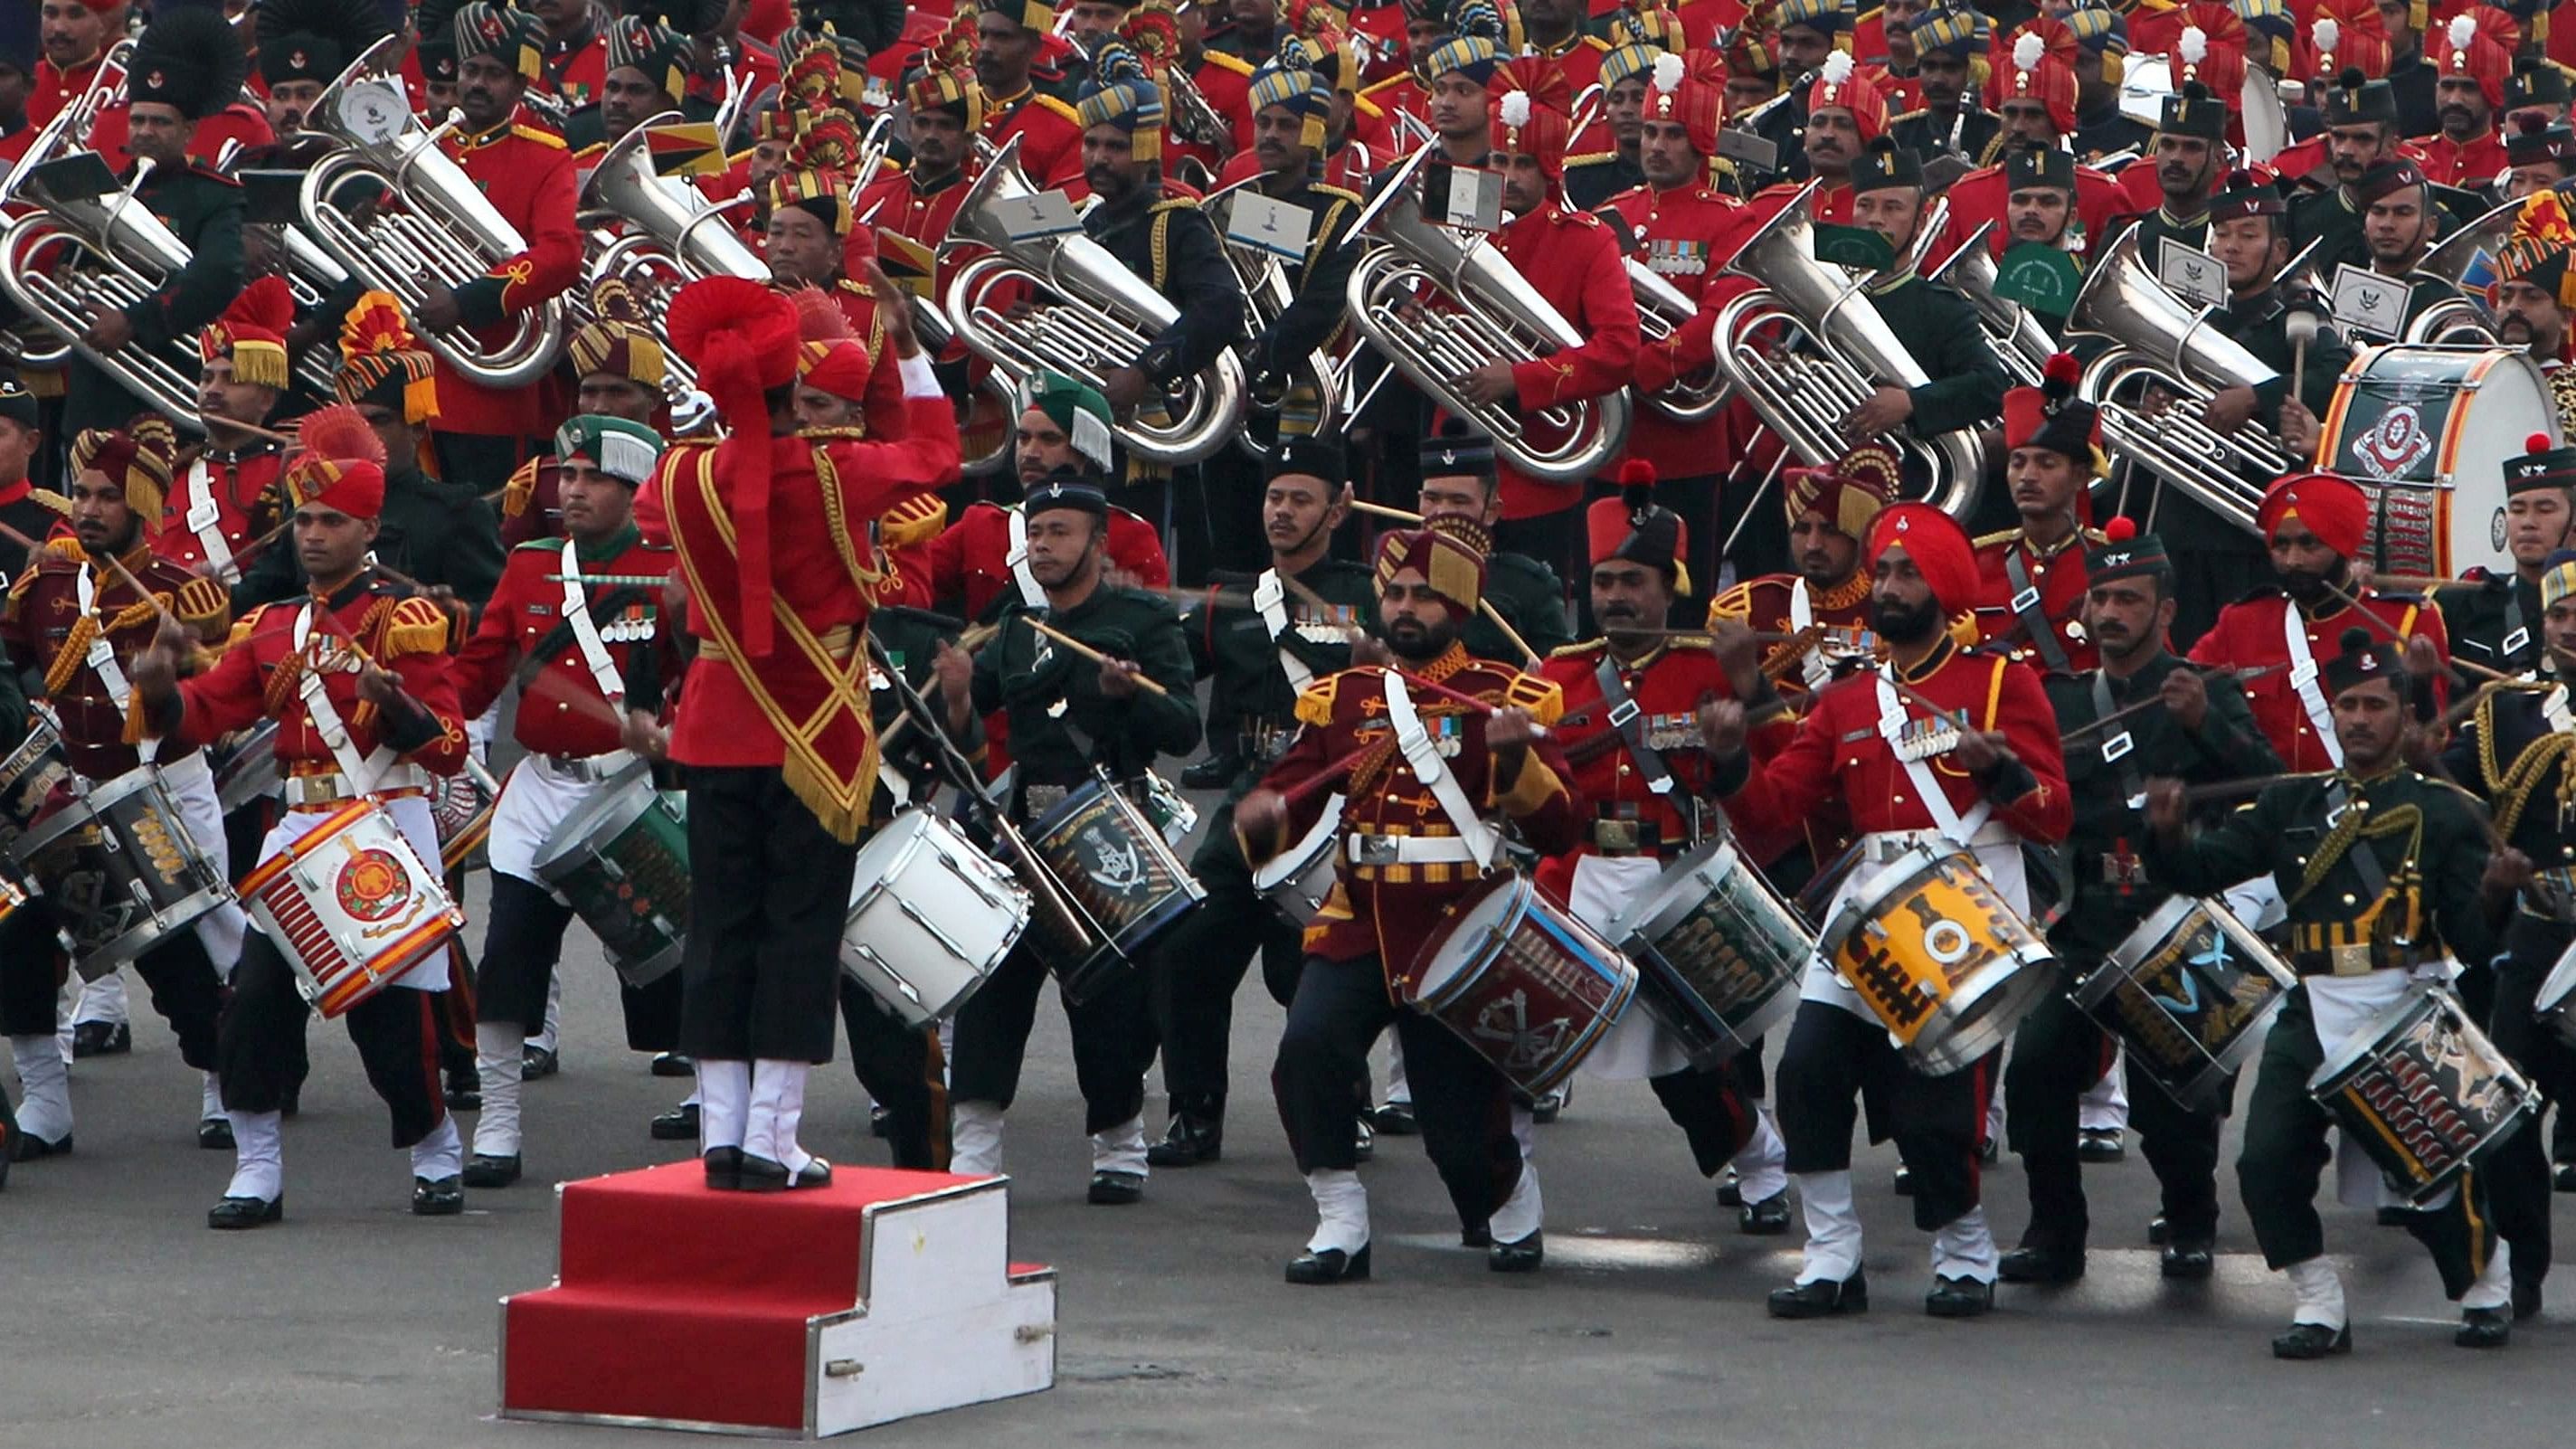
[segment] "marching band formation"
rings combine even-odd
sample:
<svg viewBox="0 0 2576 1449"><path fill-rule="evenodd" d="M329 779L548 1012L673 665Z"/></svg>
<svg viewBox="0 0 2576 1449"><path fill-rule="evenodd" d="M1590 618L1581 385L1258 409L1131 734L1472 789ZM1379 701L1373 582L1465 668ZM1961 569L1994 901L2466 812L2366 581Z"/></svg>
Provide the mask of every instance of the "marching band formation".
<svg viewBox="0 0 2576 1449"><path fill-rule="evenodd" d="M829 1183L803 1103L840 1030L897 1166L995 1174L1041 998L1066 1013L1099 1205L1140 1202L1150 1173L1222 1159L1234 995L1254 957L1283 1017L1270 1081L1316 1220L1286 1280L1340 1284L1374 1272L1366 1164L1380 1136L1419 1135L1472 1245L1501 1273L1545 1260L1534 1133L1586 1078L1645 1080L1746 1234L1806 1233L1778 1318L1867 1309L1853 1131L1895 1142L1943 1318L1988 1312L1997 1284L2076 1280L2091 1237L2081 1171L2141 1140L2166 1278L2213 1274L2222 1118L2244 1112L2236 1198L2295 1305L2277 1357L2344 1353L2352 1330L2315 1201L2323 1176L2426 1244L2473 1348L2541 1309L2553 1189L2576 1191L2576 716L2576 370L2574 26L2542 0L2049 0L1972 8L1952 0L1398 0L977 0L29 0L0 22L0 564L0 970L0 1015L19 1082L0 1170L74 1150L71 1057L126 1048L119 969L130 962L203 1085L197 1142L235 1157L210 1227L278 1223L313 1014L345 1023L428 1216L522 1178L530 1081L555 1069L563 941L579 920L616 966L629 1046L695 1087L650 1133L698 1143L709 1189L774 1193ZM2027 1168L2027 1225L2001 1246L1979 1168L2007 1146ZM459 905L470 869L491 874L479 939Z"/></svg>

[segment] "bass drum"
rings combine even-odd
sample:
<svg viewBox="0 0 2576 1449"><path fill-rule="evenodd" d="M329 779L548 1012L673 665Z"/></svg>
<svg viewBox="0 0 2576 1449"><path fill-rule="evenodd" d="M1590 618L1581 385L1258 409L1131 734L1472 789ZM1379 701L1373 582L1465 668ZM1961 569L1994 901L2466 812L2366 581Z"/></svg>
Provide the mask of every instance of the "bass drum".
<svg viewBox="0 0 2576 1449"><path fill-rule="evenodd" d="M2563 438L2558 411L2545 376L2522 350L2511 348L2400 344L2365 349L2342 377L2323 423L2319 457L2324 468L2361 484L2374 497L2375 566L2383 572L2453 578L2470 565L2490 564L2506 552L2503 465L2523 453L2530 434L2545 434L2555 448Z"/></svg>

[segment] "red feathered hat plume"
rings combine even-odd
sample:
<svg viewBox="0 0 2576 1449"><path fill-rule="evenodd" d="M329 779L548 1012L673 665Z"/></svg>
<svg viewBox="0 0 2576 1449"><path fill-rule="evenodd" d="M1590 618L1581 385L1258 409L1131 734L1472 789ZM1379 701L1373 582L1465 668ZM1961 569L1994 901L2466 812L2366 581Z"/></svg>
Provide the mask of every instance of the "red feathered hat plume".
<svg viewBox="0 0 2576 1449"><path fill-rule="evenodd" d="M282 484L295 508L317 503L354 518L376 518L381 512L385 489L384 467L385 453L380 437L354 405L333 402L306 415L298 426L302 451L282 474Z"/></svg>
<svg viewBox="0 0 2576 1449"><path fill-rule="evenodd" d="M787 295L796 312L799 339L806 342L826 342L849 338L854 335L847 316L833 298L818 287L809 284Z"/></svg>

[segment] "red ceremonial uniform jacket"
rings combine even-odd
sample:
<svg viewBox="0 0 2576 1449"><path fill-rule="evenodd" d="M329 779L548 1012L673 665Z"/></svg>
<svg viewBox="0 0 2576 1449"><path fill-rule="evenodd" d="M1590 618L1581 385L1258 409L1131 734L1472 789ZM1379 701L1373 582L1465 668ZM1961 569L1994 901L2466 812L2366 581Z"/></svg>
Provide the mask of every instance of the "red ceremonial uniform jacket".
<svg viewBox="0 0 2576 1449"><path fill-rule="evenodd" d="M103 54L67 71L60 69L49 59L38 59L26 100L27 127L30 131L40 130L65 108L83 95L98 82Z"/></svg>
<svg viewBox="0 0 2576 1449"><path fill-rule="evenodd" d="M846 629L848 649L865 629L871 601L848 564L865 546L865 524L905 498L944 486L959 477L958 435L945 397L908 400L908 430L897 440L881 441L822 431L771 437L770 551L774 598L819 636ZM785 760L784 728L745 684L736 668L703 645L688 677L671 740L671 758L693 765L778 766ZM700 640L716 640L718 624L707 616L712 605L731 628L740 628L729 568L710 574L714 560L730 557L730 546L709 531L691 532L705 515L699 471L710 468L718 446L709 440L674 441L656 469L670 528L691 585L689 629ZM781 627L761 674L773 691L811 669ZM731 509L729 478L716 471L715 497ZM827 503L818 461L829 465L834 501ZM857 711L859 728L865 729L868 704L862 689ZM697 589L701 580L724 596L712 602ZM856 756L833 764L855 769Z"/></svg>
<svg viewBox="0 0 2576 1449"><path fill-rule="evenodd" d="M1641 341L1633 376L1641 398L1662 390L1681 377L1702 373L1715 366L1714 331L1717 311L1726 301L1758 285L1749 278L1720 275L1749 231L1744 203L1705 186L1683 186L1661 191L1642 185L1610 200L1638 243L1632 257L1700 306L1693 318L1661 341ZM1729 459L1722 457L1722 414L1694 426L1675 422L1648 406L1634 409L1625 453L1652 463L1664 480L1699 477L1721 472Z"/></svg>
<svg viewBox="0 0 2576 1449"><path fill-rule="evenodd" d="M246 150L274 145L276 138L263 110L246 102L237 102L197 124L185 148L185 154L212 167L235 140ZM127 144L130 134L130 107L122 100L101 108L94 121L87 144L121 175L132 160Z"/></svg>
<svg viewBox="0 0 2576 1449"><path fill-rule="evenodd" d="M1805 582L1798 574L1769 574L1739 583L1711 600L1708 623L1732 620L1760 633L1788 634L1798 631L1792 615L1792 600ZM1810 628L1838 630L1838 636L1825 641L1838 653L1875 649L1875 639L1868 631L1870 577L1857 568L1844 583L1830 590L1809 593ZM1814 644L1785 640L1766 645L1761 668L1781 692L1796 702L1808 693L1804 663Z"/></svg>
<svg viewBox="0 0 2576 1449"><path fill-rule="evenodd" d="M604 85L606 66L605 30L593 24L586 35L570 46L558 48L559 42L547 41L541 63L541 83L577 107L595 99Z"/></svg>
<svg viewBox="0 0 2576 1449"><path fill-rule="evenodd" d="M160 609L167 608L205 644L221 643L227 632L230 599L224 587L138 545L120 561L153 597L141 597L115 570L94 564L75 538L52 538L12 585L0 632L14 665L43 672L41 697L54 708L69 765L84 776L101 782L122 775L138 764L139 721L115 697L88 658L93 640L105 636L130 684L134 659L152 643L160 627ZM86 610L79 599L80 577L87 571L94 593Z"/></svg>
<svg viewBox="0 0 2576 1449"><path fill-rule="evenodd" d="M981 135L998 148L1014 136L1022 137L1019 159L1021 169L1039 189L1050 189L1079 180L1082 172L1082 129L1070 104L1031 89L1010 100L990 102Z"/></svg>
<svg viewBox="0 0 2576 1449"><path fill-rule="evenodd" d="M1357 667L1318 681L1300 694L1294 710L1304 728L1262 777L1262 787L1287 792L1367 747L1340 787L1346 798L1336 845L1336 884L1304 936L1304 950L1332 961L1377 957L1392 990L1400 994L1425 943L1441 926L1443 908L1469 892L1482 877L1471 862L1364 865L1349 860L1347 842L1352 835L1454 838L1458 833L1446 811L1403 759L1386 716L1381 670ZM1579 802L1567 784L1569 769L1552 737L1534 741L1511 780L1499 780L1484 740L1485 714L1416 686L1408 690L1427 730L1443 745L1444 764L1482 818L1509 817L1524 842L1547 856L1573 849L1582 838ZM1563 713L1557 686L1502 664L1475 659L1456 644L1442 657L1407 672L1495 705L1518 704L1544 726ZM1273 839L1240 838L1247 862L1257 868L1296 842L1319 818L1332 791L1320 787L1291 802L1283 830Z"/></svg>
<svg viewBox="0 0 2576 1449"><path fill-rule="evenodd" d="M172 485L164 512L149 536L155 552L191 570L209 561L205 543L190 521L202 500L211 499L217 511L215 526L236 559L247 544L285 521L282 496L270 492L282 470L282 446L262 439L232 453L208 449ZM282 537L266 546L290 546Z"/></svg>
<svg viewBox="0 0 2576 1449"><path fill-rule="evenodd" d="M1251 152L1251 111L1249 86L1254 67L1239 58L1222 52L1203 49L1199 62L1189 70L1190 79L1216 113L1226 121L1234 149L1228 153L1205 141L1185 138L1167 128L1165 169L1167 174L1178 157L1195 157L1214 174L1233 155Z"/></svg>
<svg viewBox="0 0 2576 1449"><path fill-rule="evenodd" d="M531 127L511 125L470 137L451 132L441 145L526 243L526 250L491 267L482 281L456 290L465 319L491 337L500 335L498 323L536 308L565 291L580 275L584 246L574 222L577 189L573 161L561 138ZM471 435L532 437L545 431L552 417L542 389L532 386L508 390L491 390L466 379L440 356L435 375L440 430ZM448 480L492 488L500 480Z"/></svg>
<svg viewBox="0 0 2576 1449"><path fill-rule="evenodd" d="M1565 211L1553 200L1493 234L1492 242L1506 259L1586 339L1581 346L1513 365L1518 409L1526 416L1563 403L1601 396L1628 384L1634 372L1640 336L1636 305L1610 229L1590 213ZM1571 510L1583 501L1582 489L1542 484L1498 460L1504 519L1521 519ZM1559 432L1533 422L1531 436L1540 446L1562 440Z"/></svg>
<svg viewBox="0 0 2576 1449"><path fill-rule="evenodd" d="M1829 801L1842 800L1858 833L1938 829L1906 766L1880 732L1876 673L1864 671L1837 681L1814 695L1793 742L1771 762L1742 773L1742 787L1724 799L1732 820L1770 828L1796 828ZM1907 686L1953 714L1964 711L1971 729L2002 732L2028 775L2013 798L1993 801L1992 816L2026 839L2043 844L2063 840L2073 820L2056 723L2038 672L1986 651L1961 648L1945 634L1925 661L1898 675ZM1955 811L1963 817L1987 798L1985 787L1944 753L1925 762ZM1900 693L1897 703L1911 721L1930 718L1925 704Z"/></svg>
<svg viewBox="0 0 2576 1449"><path fill-rule="evenodd" d="M2002 166L1983 167L1960 178L1946 193L1950 200L1947 223L1930 256L1936 259L1952 256L1982 224L1994 223L1987 236L1989 248L1999 257L2012 241L2005 219L2009 192ZM2087 250L2107 236L2115 219L2135 209L2116 178L2080 164L2076 169L2076 219L2084 228ZM2161 201L2159 193L2147 203L2151 207ZM2153 168L2149 166L2146 175L2153 180Z"/></svg>
<svg viewBox="0 0 2576 1449"><path fill-rule="evenodd" d="M1539 676L1559 687L1564 713L1550 730L1572 772L1570 781L1591 831L1575 851L1542 864L1540 874L1563 898L1574 856L1584 854L1649 854L1669 861L1694 844L1686 804L1714 798L1712 764L1700 743L1696 713L1700 703L1736 696L1705 635L1669 638L1638 662L1616 666L1621 684L1639 711L1634 722L1675 780L1669 793L1656 794L1613 718L1597 675L1608 645L1600 639L1559 648L1544 663ZM1752 732L1748 743L1757 761L1771 758L1795 737L1793 717L1780 711ZM1767 862L1798 841L1798 832L1757 831L1743 841L1746 854L1758 863ZM1610 825L1613 835L1633 823L1638 843L1632 848L1605 847L1600 827ZM1713 832L1716 811L1703 809L1700 835Z"/></svg>
<svg viewBox="0 0 2576 1449"><path fill-rule="evenodd" d="M2084 672L2099 663L2098 649L2085 635L2080 619L2088 587L2084 558L2087 546L2106 541L2098 530L2084 529L2070 535L2047 553L2034 550L2018 528L1981 536L1975 542L1981 592L1974 613L1979 639L2047 673L2061 669L2037 644L2031 624L2015 608L2019 590L2011 580L2011 562L2017 559L2037 597L2032 602L2064 660L2065 672Z"/></svg>
<svg viewBox="0 0 2576 1449"><path fill-rule="evenodd" d="M2312 615L2301 609L2303 633L2312 659L2320 666L2341 652L2341 636L2347 628L2364 628L2376 640L2420 634L2430 639L2446 664L2451 654L2441 612L2413 596L2389 596L2372 589L2357 607L2329 597L2327 610ZM2242 671L2289 661L2285 612L2299 607L2275 587L2268 584L2222 610L2212 627L2193 645L2187 657L2194 663L2222 665ZM2289 773L2332 770L2336 763L2316 734L2289 668L2281 668L2241 683L2253 716ZM2360 609L2385 622L2386 629L2363 622ZM2437 700L2448 692L2442 676L2433 681Z"/></svg>
<svg viewBox="0 0 2576 1449"><path fill-rule="evenodd" d="M2409 144L2417 154L2427 180L2438 185L2472 189L2484 185L2510 167L2507 149L2493 127L2464 143L2454 141L2442 133L2412 139Z"/></svg>
<svg viewBox="0 0 2576 1449"><path fill-rule="evenodd" d="M455 660L459 708L465 718L478 718L506 689L516 667L564 621L563 544L549 539L516 546L475 631ZM618 709L601 689L576 641L568 634L530 678L515 716L514 737L532 753L582 759L622 748ZM638 696L636 706L650 713L659 709L658 682L656 651L668 643L660 626L662 588L590 583L584 588L608 658ZM650 547L630 528L593 553L576 545L583 573L663 577L675 563L670 549ZM616 593L635 597L611 613L598 605Z"/></svg>
<svg viewBox="0 0 2576 1449"><path fill-rule="evenodd" d="M184 718L175 736L186 746L199 746L267 719L279 721L275 755L289 776L335 773L340 765L310 718L300 693L301 675L317 664L324 668L324 692L362 757L384 743L435 775L454 775L462 769L470 747L461 724L448 649L449 615L441 608L370 568L326 602L317 602L315 625L303 651L295 646L295 627L307 600L293 599L257 608L235 628L232 640L210 671L179 683ZM350 642L390 674L421 713L408 720L391 721L359 695L359 661L349 650Z"/></svg>
<svg viewBox="0 0 2576 1449"><path fill-rule="evenodd" d="M971 505L928 544L930 595L937 601L962 600L964 618L982 620L998 598L1018 594L1010 565L1010 511L999 505L980 501ZM1110 513L1107 552L1111 566L1135 577L1141 587L1158 590L1169 587L1171 578L1168 560L1155 527L1134 512L1113 506Z"/></svg>
<svg viewBox="0 0 2576 1449"><path fill-rule="evenodd" d="M1409 69L1366 87L1359 97L1374 104L1392 121L1396 115L1408 115L1418 121L1425 120L1426 93L1422 83Z"/></svg>
<svg viewBox="0 0 2576 1449"><path fill-rule="evenodd" d="M1574 36L1556 47L1543 46L1534 40L1529 41L1529 53L1553 60L1566 78L1569 95L1579 95L1599 80L1601 63L1611 47L1603 39L1585 32L1578 26Z"/></svg>
<svg viewBox="0 0 2576 1449"><path fill-rule="evenodd" d="M877 319L876 300L867 283L845 277L833 285L832 293L850 327L853 336L863 341L873 359L861 403L868 435L880 439L900 438L911 426L897 360L888 347Z"/></svg>

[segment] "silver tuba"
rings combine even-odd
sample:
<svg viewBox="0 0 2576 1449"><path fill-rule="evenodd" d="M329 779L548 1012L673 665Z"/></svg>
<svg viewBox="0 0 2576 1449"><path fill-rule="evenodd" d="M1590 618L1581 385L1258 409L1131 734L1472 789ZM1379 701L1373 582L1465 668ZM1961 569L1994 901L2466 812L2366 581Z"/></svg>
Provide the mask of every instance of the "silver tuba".
<svg viewBox="0 0 2576 1449"><path fill-rule="evenodd" d="M2220 434L2199 420L2199 409L2221 389L2262 386L2280 375L2209 322L2206 309L2184 302L2165 289L2139 259L2134 228L2094 262L2070 313L2069 330L2097 334L2117 344L2087 364L2077 391L2099 408L2103 438L2111 450L2172 484L2221 515L2252 532L2265 486L2301 464L2270 431L2250 422L2230 434ZM2172 403L2153 415L2145 411L2143 393L2151 385L2171 396Z"/></svg>
<svg viewBox="0 0 2576 1449"><path fill-rule="evenodd" d="M1842 419L1882 385L1911 389L1931 380L1881 316L1850 269L1815 259L1811 206L1817 183L1812 182L1747 241L1727 269L1764 284L1725 303L1717 318L1717 356L1721 372L1797 459L1808 466L1829 466L1855 443L1843 430ZM1985 452L1974 429L1960 429L1923 439L1899 429L1878 438L1929 480L1925 500L1964 517L1982 485Z"/></svg>
<svg viewBox="0 0 2576 1449"><path fill-rule="evenodd" d="M1995 295L1999 266L1986 241L1995 223L1983 223L1963 246L1926 275L1953 286L1974 306L1989 345L2018 385L2041 386L2047 361L2058 349L2054 340L2028 308Z"/></svg>
<svg viewBox="0 0 2576 1449"><path fill-rule="evenodd" d="M1040 371L1060 372L1099 388L1109 372L1131 365L1180 316L1177 308L1093 239L1080 233L1018 241L988 213L987 203L1038 194L1017 165L1016 135L997 152L963 198L944 246L971 245L990 250L959 268L944 291L944 315L955 336L1021 393ZM1113 429L1132 456L1151 464L1170 467L1198 462L1223 447L1239 424L1246 403L1242 364L1230 348L1152 416L1142 408ZM1012 286L1032 288L1055 298L1016 319L993 293Z"/></svg>
<svg viewBox="0 0 2576 1449"><path fill-rule="evenodd" d="M1645 264L1625 257L1624 266L1639 313L1643 340L1654 343L1666 341L1697 314L1697 304ZM1660 416L1684 424L1701 422L1715 415L1730 395L1723 372L1713 367L1705 373L1678 378L1662 390L1642 397L1645 405Z"/></svg>
<svg viewBox="0 0 2576 1449"><path fill-rule="evenodd" d="M1317 434L1337 431L1337 418L1350 412L1350 388L1357 353L1335 357L1328 337L1326 345L1313 350L1286 376L1250 376L1247 387L1248 414L1275 420L1291 392L1300 387L1310 390L1318 408ZM1283 262L1276 256L1232 243L1220 226L1220 244L1243 292L1248 333L1254 337L1273 324L1295 299ZM1236 434L1236 445L1255 458L1266 458L1271 450L1249 425ZM1258 174L1208 195L1201 204L1212 211L1222 199L1230 209L1232 195L1258 184Z"/></svg>
<svg viewBox="0 0 2576 1449"><path fill-rule="evenodd" d="M575 296L568 299L573 324L591 322L589 298L594 284L613 277L626 282L651 330L661 335L670 299L686 284L710 276L731 276L768 283L772 271L723 217L731 203L714 203L684 184L661 177L652 167L648 133L653 126L680 119L673 111L651 118L608 148L585 181L575 208L585 235L584 276ZM695 372L674 352L665 349L665 393L675 399L696 388Z"/></svg>
<svg viewBox="0 0 2576 1449"><path fill-rule="evenodd" d="M1509 403L1476 405L1455 393L1453 380L1468 370L1494 362L1519 363L1581 346L1584 337L1481 237L1423 219L1419 207L1419 174L1436 149L1428 144L1399 165L1353 227L1348 244L1379 242L1352 270L1345 297L1360 335L1425 395L1492 436L1498 451L1518 470L1542 482L1571 486L1591 477L1621 450L1629 430L1632 402L1628 389L1545 408L1526 418ZM1544 445L1530 435L1533 419L1564 433L1564 442ZM1408 315L1426 289L1447 304Z"/></svg>
<svg viewBox="0 0 2576 1449"><path fill-rule="evenodd" d="M559 297L507 321L498 344L487 343L463 326L433 331L417 321L430 280L455 289L482 279L492 266L525 250L525 239L501 216L458 164L438 148L457 116L430 130L406 109L377 108L365 135L352 127L346 104L359 86L401 82L383 63L400 42L387 36L347 68L314 104L306 125L343 143L310 166L303 183L299 209L305 226L324 252L362 282L395 295L427 346L472 383L502 391L531 384L553 365L565 336L565 310ZM387 192L383 209L349 208L340 201L353 183L371 183Z"/></svg>

